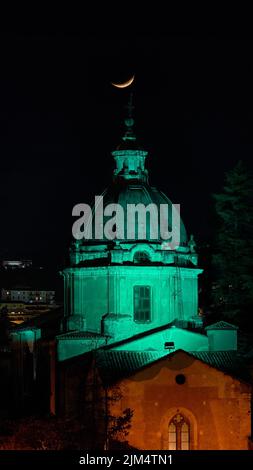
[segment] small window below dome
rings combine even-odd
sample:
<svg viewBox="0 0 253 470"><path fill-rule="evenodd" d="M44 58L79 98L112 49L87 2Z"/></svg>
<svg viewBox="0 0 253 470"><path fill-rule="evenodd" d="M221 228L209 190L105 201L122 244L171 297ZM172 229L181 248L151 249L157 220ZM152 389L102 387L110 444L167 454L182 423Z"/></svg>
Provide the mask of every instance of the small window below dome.
<svg viewBox="0 0 253 470"><path fill-rule="evenodd" d="M134 321L137 322L141 323L150 322L151 320L151 287L149 286L134 286Z"/></svg>
<svg viewBox="0 0 253 470"><path fill-rule="evenodd" d="M134 263L146 263L150 262L150 257L148 253L144 251L137 251L134 256Z"/></svg>

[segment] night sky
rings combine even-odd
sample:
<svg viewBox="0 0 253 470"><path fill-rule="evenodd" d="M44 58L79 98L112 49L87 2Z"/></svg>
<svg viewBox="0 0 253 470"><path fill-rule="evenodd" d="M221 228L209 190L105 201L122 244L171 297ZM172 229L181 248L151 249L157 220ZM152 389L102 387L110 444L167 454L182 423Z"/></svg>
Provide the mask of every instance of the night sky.
<svg viewBox="0 0 253 470"><path fill-rule="evenodd" d="M65 261L71 235L73 205L80 202L88 203L106 187L110 181L113 165L110 153L119 142L127 97L126 91L114 89L109 82L127 79L132 73L136 75L134 91L137 137L151 155L147 164L150 171L150 182L164 191L174 203L180 203L183 217L188 233L194 233L199 244L208 241L210 236L212 206L211 193L219 191L226 172L241 158L252 170L253 142L253 41L221 37L163 36L143 36L124 39L119 36L112 38L66 34L43 36L21 36L9 34L1 36L0 112L0 157L1 179L0 189L1 205L0 258L31 257L40 263L61 266Z"/></svg>

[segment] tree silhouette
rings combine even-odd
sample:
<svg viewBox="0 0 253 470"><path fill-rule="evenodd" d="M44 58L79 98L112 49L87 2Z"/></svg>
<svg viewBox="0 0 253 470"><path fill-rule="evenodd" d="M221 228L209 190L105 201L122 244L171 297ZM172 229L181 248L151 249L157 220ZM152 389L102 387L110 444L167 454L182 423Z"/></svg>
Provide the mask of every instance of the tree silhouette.
<svg viewBox="0 0 253 470"><path fill-rule="evenodd" d="M85 381L84 394L82 399L83 409L81 413L81 420L84 425L84 430L86 437L86 446L90 449L100 449L107 450L118 441L123 441L128 435L134 411L129 408L124 409L121 413L113 414L113 406L118 403L124 397L121 389L112 379L107 376L102 379L100 374L95 350L89 371Z"/></svg>
<svg viewBox="0 0 253 470"><path fill-rule="evenodd" d="M214 195L216 217L217 221L213 256L212 258L214 270L214 283L212 287L212 296L215 309L219 311L222 316L239 324L249 323L249 309L253 304L253 265L252 261L253 251L253 178L240 160L235 167L225 175L225 183L222 192Z"/></svg>

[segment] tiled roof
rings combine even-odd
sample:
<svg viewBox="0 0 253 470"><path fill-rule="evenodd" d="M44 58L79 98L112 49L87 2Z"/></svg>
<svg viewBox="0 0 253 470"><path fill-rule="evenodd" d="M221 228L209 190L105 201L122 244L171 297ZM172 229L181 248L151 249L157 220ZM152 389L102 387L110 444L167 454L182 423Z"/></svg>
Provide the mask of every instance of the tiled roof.
<svg viewBox="0 0 253 470"><path fill-rule="evenodd" d="M237 351L200 351L202 352L196 351L198 352L191 352L191 354L198 359L204 362L225 372L234 372L238 370L243 366L242 359L238 356Z"/></svg>
<svg viewBox="0 0 253 470"><path fill-rule="evenodd" d="M106 375L111 376L113 373L113 376L117 375L123 376L128 375L128 376L145 366L151 363L164 356L168 355L168 351L164 352L152 351L137 351L107 350L103 350L97 352L97 364L101 371Z"/></svg>
<svg viewBox="0 0 253 470"><path fill-rule="evenodd" d="M77 338L92 339L92 338L97 339L105 339L106 337L98 333L86 331L70 331L70 332L62 334L57 336L57 339L73 339Z"/></svg>
<svg viewBox="0 0 253 470"><path fill-rule="evenodd" d="M169 353L166 351L134 351L112 350L101 350L97 352L97 364L102 377L106 380L112 380L130 376L142 368L168 355L177 353L177 351ZM190 354L203 362L224 372L241 377L245 378L242 362L235 351L216 351L214 352L205 351L201 352L186 352L186 354Z"/></svg>
<svg viewBox="0 0 253 470"><path fill-rule="evenodd" d="M214 330L218 329L218 330L222 329L227 330L237 330L238 328L238 327L234 325L224 321L220 321L206 327L205 329L208 330Z"/></svg>

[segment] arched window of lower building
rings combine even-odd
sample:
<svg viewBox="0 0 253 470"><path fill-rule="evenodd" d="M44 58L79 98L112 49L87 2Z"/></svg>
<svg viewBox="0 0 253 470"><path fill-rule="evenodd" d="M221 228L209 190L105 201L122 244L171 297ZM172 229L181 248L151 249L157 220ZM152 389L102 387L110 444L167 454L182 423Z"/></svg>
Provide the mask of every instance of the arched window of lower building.
<svg viewBox="0 0 253 470"><path fill-rule="evenodd" d="M188 420L181 414L177 413L171 420L169 424L169 434L168 438L169 442L169 450L190 450L190 425Z"/></svg>

